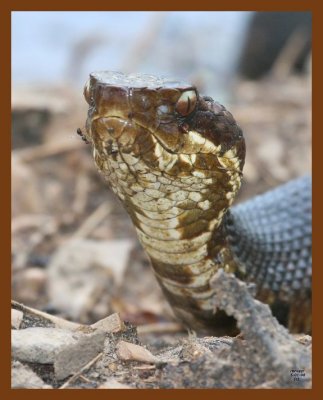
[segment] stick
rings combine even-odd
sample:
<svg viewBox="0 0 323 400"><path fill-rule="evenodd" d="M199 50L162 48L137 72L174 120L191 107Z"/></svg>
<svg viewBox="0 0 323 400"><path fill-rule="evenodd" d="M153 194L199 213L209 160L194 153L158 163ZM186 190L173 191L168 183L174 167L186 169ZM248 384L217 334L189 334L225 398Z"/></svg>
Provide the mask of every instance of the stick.
<svg viewBox="0 0 323 400"><path fill-rule="evenodd" d="M103 352L101 352L90 361L76 373L63 384L59 389L64 389L66 388L79 377L82 373L88 369L103 356Z"/></svg>

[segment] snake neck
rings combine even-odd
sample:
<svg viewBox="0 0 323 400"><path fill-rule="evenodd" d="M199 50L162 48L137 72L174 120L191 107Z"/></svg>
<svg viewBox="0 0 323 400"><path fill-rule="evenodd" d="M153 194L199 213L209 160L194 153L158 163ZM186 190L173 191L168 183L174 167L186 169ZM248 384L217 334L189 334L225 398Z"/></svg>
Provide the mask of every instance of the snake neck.
<svg viewBox="0 0 323 400"><path fill-rule="evenodd" d="M213 319L214 309L213 300L214 292L209 283L213 275L221 268L228 272L237 272L237 266L227 242L226 227L224 221L225 214L240 186L240 175L236 173L202 177L189 176L180 178L169 174L153 172L137 173L136 180L121 179L120 172L110 166L109 183L113 182L113 176L118 174L118 187L111 186L122 201L134 224L140 241L149 257L157 279L175 314L186 325L202 331ZM123 156L120 152L116 156L116 162L120 164ZM131 166L128 170L123 172L131 176Z"/></svg>
<svg viewBox="0 0 323 400"><path fill-rule="evenodd" d="M239 156L232 150L222 151L220 147L204 139L204 145L212 155L203 153L183 155L166 152L163 146L150 134L135 135L130 138L124 134L123 121L113 118L100 118L94 121L91 130L95 130L94 157L97 165L112 189L123 203L135 226L140 241L151 260L154 271L162 289L176 315L185 325L200 331L211 324L222 325L215 320L213 300L214 292L209 283L212 277L220 267L232 273L237 269L227 242L223 219L235 196L240 187L241 177ZM197 132L189 132L184 135L196 137ZM115 132L122 132L117 141L114 136ZM104 140L98 135L104 131ZM127 145L119 145L123 139ZM147 152L147 147L154 149ZM192 164L197 168L192 170Z"/></svg>

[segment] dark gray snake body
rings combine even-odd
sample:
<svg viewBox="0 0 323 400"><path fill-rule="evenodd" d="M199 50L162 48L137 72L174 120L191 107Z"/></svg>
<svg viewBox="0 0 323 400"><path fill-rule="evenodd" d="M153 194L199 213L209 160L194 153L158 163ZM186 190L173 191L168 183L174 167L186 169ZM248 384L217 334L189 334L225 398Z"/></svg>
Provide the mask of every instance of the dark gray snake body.
<svg viewBox="0 0 323 400"><path fill-rule="evenodd" d="M311 179L308 175L291 181L274 189L232 208L226 216L226 225L230 245L238 262L245 268L248 281L257 283L257 297L265 302L269 302L278 319L293 330L310 331L311 327L311 310L312 220L312 212Z"/></svg>
<svg viewBox="0 0 323 400"><path fill-rule="evenodd" d="M92 144L94 158L97 166L128 212L136 228L139 239L151 260L157 278L177 317L191 329L219 333L234 332L234 321L220 310L214 310L214 290L210 285L210 280L219 269L234 273L238 278L255 283L257 298L269 304L277 318L293 331L311 331L311 180L307 177L293 181L274 190L230 209L241 182L245 153L245 144L241 130L230 113L221 105L209 97L201 96L195 87L187 83L146 75L128 75L112 72L92 73L84 91L89 108L84 139Z"/></svg>

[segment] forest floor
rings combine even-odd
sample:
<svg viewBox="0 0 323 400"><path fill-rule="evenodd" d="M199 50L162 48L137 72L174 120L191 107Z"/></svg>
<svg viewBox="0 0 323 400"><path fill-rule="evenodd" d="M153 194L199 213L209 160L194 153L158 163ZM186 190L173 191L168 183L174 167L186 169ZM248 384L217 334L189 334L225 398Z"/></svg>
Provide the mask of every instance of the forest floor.
<svg viewBox="0 0 323 400"><path fill-rule="evenodd" d="M12 175L12 294L14 301L12 315L12 387L65 388L150 388L311 387L311 337L306 335L292 335L271 316L267 307L255 301L244 284L231 277L218 274L212 283L233 293L229 301L241 330L237 337L198 337L189 333L176 321L156 281L146 256L138 243L131 221L119 202L97 173L90 149L76 134L76 129L84 126L87 110L86 104L81 95L62 87L48 88L36 87L13 90ZM259 82L237 82L233 97L227 106L244 131L247 147L247 156L242 187L236 202L243 201L298 176L311 172L311 78L292 76L282 82L268 78ZM250 320L250 309L258 310Z"/></svg>

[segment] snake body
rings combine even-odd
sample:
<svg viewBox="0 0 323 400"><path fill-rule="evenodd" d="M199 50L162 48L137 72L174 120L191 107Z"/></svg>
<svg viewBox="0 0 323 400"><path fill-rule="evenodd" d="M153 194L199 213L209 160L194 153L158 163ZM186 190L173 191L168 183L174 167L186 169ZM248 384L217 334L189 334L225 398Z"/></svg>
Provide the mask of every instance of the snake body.
<svg viewBox="0 0 323 400"><path fill-rule="evenodd" d="M219 269L234 273L239 278L255 284L257 298L271 305L274 315L293 331L311 331L311 179L307 177L292 181L274 190L235 207L230 207L240 187L245 156L245 144L242 132L230 112L209 97L201 96L195 87L188 83L147 75L101 72L92 74L83 91L89 106L85 139L92 144L95 163L128 212L135 226L139 239L150 259L157 279L176 316L190 329L220 334L234 329L235 321L220 310L214 310L214 291L209 282Z"/></svg>

